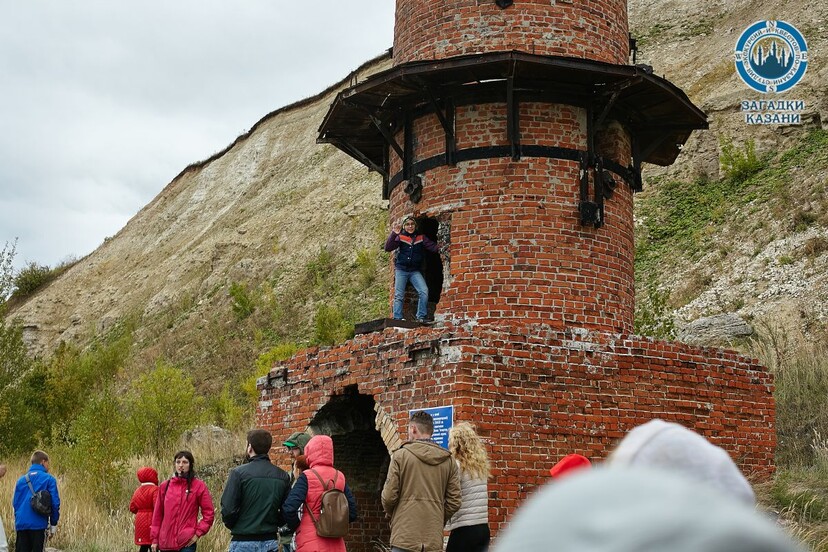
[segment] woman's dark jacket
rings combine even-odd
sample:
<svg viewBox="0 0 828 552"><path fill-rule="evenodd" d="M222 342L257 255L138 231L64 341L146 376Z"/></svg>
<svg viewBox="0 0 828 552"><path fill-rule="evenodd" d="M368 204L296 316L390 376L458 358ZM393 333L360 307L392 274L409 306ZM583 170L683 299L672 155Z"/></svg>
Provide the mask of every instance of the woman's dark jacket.
<svg viewBox="0 0 828 552"><path fill-rule="evenodd" d="M439 248L437 244L425 235L416 233L410 234L404 230L398 233L392 231L387 240L384 247L385 251L392 251L397 250L395 257L395 267L400 270L409 271L421 271L425 250L435 253L439 253Z"/></svg>

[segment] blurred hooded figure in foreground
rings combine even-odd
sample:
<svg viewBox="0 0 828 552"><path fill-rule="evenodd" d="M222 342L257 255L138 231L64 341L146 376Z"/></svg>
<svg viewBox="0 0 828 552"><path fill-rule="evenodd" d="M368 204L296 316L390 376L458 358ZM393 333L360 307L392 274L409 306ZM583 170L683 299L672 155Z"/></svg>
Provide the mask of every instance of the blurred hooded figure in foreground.
<svg viewBox="0 0 828 552"><path fill-rule="evenodd" d="M650 469L611 467L582 471L548 485L527 501L496 541L494 552L545 552L551 550L558 552L799 552L804 551L772 523L744 504L686 477L655 468Z"/></svg>
<svg viewBox="0 0 828 552"><path fill-rule="evenodd" d="M613 466L620 466L650 468L658 468L683 475L702 484L706 484L724 494L751 506L755 506L755 495L749 483L725 450L711 443L700 435L678 424L656 419L636 427L627 434L608 458L607 463Z"/></svg>

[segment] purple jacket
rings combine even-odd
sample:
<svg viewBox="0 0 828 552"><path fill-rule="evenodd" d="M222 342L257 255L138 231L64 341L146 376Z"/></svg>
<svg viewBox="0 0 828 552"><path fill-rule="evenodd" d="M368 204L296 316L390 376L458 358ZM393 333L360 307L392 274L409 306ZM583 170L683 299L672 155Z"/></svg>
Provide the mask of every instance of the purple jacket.
<svg viewBox="0 0 828 552"><path fill-rule="evenodd" d="M417 271L421 270L425 248L432 253L438 253L439 249L438 245L425 235L416 233L410 234L403 230L399 234L392 231L387 240L384 247L385 251L392 251L397 250L395 257L395 267L400 270L411 271Z"/></svg>

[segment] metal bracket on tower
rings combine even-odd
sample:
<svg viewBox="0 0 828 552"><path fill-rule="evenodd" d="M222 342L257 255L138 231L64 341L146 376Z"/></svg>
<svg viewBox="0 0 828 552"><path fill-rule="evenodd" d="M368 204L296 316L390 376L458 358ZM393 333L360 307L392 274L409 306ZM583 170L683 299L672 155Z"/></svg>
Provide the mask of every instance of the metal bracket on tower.
<svg viewBox="0 0 828 552"><path fill-rule="evenodd" d="M444 130L445 136L445 160L447 165L452 166L456 165L456 138L454 132L455 108L453 101L450 99L445 100L445 105L442 109L431 92L425 87L426 94L437 118Z"/></svg>
<svg viewBox="0 0 828 552"><path fill-rule="evenodd" d="M405 152L398 144L393 136L383 123L375 116L369 113L370 119L392 149L397 153L401 160L404 160L405 156Z"/></svg>
<svg viewBox="0 0 828 552"><path fill-rule="evenodd" d="M507 87L506 93L507 105L507 136L511 149L511 157L513 161L517 161L521 159L520 134L519 101L516 100L514 89L514 80L513 76L509 76L506 81Z"/></svg>
<svg viewBox="0 0 828 552"><path fill-rule="evenodd" d="M603 162L598 159L595 153L595 115L593 110L591 106L587 110L587 151L580 154L580 201L578 206L580 215L580 221L583 226L593 226L597 228L603 225L603 192L599 193L601 186L598 175L598 166L603 171ZM589 198L589 189L590 173L593 173L593 199Z"/></svg>

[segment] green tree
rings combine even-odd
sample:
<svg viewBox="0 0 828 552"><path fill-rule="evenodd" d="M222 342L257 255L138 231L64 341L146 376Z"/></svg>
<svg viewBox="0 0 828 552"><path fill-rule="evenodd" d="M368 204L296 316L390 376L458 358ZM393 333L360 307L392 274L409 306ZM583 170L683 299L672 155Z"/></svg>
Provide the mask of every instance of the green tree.
<svg viewBox="0 0 828 552"><path fill-rule="evenodd" d="M23 337L22 327L18 321L10 321L0 318L0 393L15 382L32 367L33 362L28 353Z"/></svg>
<svg viewBox="0 0 828 552"><path fill-rule="evenodd" d="M242 406L231 391L230 385L226 383L222 389L221 393L208 399L208 408L212 422L221 427L229 429L236 429L241 427L249 411Z"/></svg>
<svg viewBox="0 0 828 552"><path fill-rule="evenodd" d="M29 452L48 439L50 434L50 414L45 399L48 393L46 368L42 363L34 361L20 377L0 391L0 455Z"/></svg>
<svg viewBox="0 0 828 552"><path fill-rule="evenodd" d="M44 400L46 390L45 373L42 366L29 356L24 340L22 327L18 321L5 319L6 303L14 288L14 278L13 261L16 250L16 239L12 244L6 242L0 252L0 452L7 454L29 450L43 438L43 426L46 419Z"/></svg>
<svg viewBox="0 0 828 552"><path fill-rule="evenodd" d="M127 420L116 397L108 389L100 395L91 399L72 423L69 432L72 443L67 460L76 470L78 475L88 492L94 497L96 502L109 510L113 510L123 503L124 498L121 482L127 470L125 460L129 452L128 437L126 432Z"/></svg>
<svg viewBox="0 0 828 552"><path fill-rule="evenodd" d="M129 354L132 343L132 326L127 324L107 339L99 341L83 352L76 347L62 343L53 356L48 369L48 392L44 398L49 407L53 438L67 440L70 425L83 409L88 401L94 394L102 391L123 366Z"/></svg>
<svg viewBox="0 0 828 552"><path fill-rule="evenodd" d="M16 251L16 247L17 239L12 243L6 242L0 252L0 316L2 316L3 306L13 290L14 276L13 261Z"/></svg>
<svg viewBox="0 0 828 552"><path fill-rule="evenodd" d="M138 452L152 452L160 455L180 437L183 431L199 424L200 401L196 394L192 379L180 369L160 361L153 370L139 377L134 383L129 399L129 410L131 425L131 433Z"/></svg>

